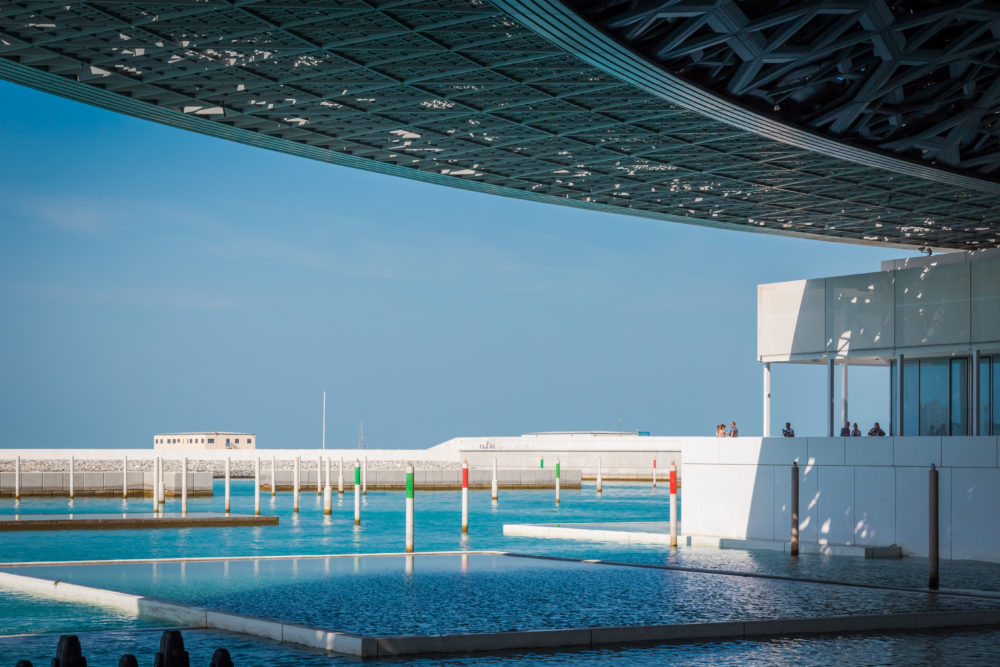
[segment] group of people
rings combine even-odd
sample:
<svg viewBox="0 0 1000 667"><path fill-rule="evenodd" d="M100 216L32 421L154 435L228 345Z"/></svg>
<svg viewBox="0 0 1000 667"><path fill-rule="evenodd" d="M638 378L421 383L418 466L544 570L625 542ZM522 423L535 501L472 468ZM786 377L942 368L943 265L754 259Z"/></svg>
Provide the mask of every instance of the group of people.
<svg viewBox="0 0 1000 667"><path fill-rule="evenodd" d="M860 437L862 433L857 423L853 423L853 428L850 421L845 421L844 425L840 431L840 437ZM868 436L884 436L887 434L880 426L879 422L875 422L873 427L867 433Z"/></svg>
<svg viewBox="0 0 1000 667"><path fill-rule="evenodd" d="M724 423L718 424L716 430L715 437L739 437L739 431L734 421L731 421L728 431Z"/></svg>

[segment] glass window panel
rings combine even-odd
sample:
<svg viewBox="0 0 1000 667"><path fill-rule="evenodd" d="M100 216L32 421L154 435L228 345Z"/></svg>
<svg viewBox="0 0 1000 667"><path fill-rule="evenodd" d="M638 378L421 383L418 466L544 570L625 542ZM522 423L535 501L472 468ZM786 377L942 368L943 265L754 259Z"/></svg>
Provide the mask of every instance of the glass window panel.
<svg viewBox="0 0 1000 667"><path fill-rule="evenodd" d="M950 406L951 419L950 430L950 435L968 435L968 413L969 409L968 394L968 359L951 359Z"/></svg>
<svg viewBox="0 0 1000 667"><path fill-rule="evenodd" d="M991 433L995 435L1000 434L1000 355L992 355L991 390L991 402L992 406Z"/></svg>
<svg viewBox="0 0 1000 667"><path fill-rule="evenodd" d="M889 408L890 422L888 431L890 435L895 435L896 429L897 386L896 361L890 361L890 404Z"/></svg>
<svg viewBox="0 0 1000 667"><path fill-rule="evenodd" d="M919 372L920 419L919 434L935 436L946 435L948 426L949 368L948 359L927 359L920 361Z"/></svg>
<svg viewBox="0 0 1000 667"><path fill-rule="evenodd" d="M989 356L979 357L979 394L978 398L979 404L979 434L986 435L996 434L996 431L992 431L990 427L991 422L990 415L990 366L991 360Z"/></svg>
<svg viewBox="0 0 1000 667"><path fill-rule="evenodd" d="M919 435L919 374L918 361L903 360L903 429L900 435Z"/></svg>

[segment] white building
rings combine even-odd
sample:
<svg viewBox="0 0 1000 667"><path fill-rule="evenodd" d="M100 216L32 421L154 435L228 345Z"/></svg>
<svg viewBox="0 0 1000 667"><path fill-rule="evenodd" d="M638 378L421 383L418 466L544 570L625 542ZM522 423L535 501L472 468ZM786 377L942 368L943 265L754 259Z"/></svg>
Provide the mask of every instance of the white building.
<svg viewBox="0 0 1000 667"><path fill-rule="evenodd" d="M252 433L224 432L188 432L184 433L167 433L154 435L154 449L195 449L199 450L214 449L255 449L256 443L256 436Z"/></svg>
<svg viewBox="0 0 1000 667"><path fill-rule="evenodd" d="M764 436L769 436L770 363L824 363L828 373L827 409L829 437L848 416L847 370L849 365L889 365L891 381L886 393L889 423L883 425L889 435L934 436L1000 435L1000 249L969 253L954 253L884 262L879 272L758 285L758 358L764 365ZM835 422L834 366L842 367L841 420Z"/></svg>

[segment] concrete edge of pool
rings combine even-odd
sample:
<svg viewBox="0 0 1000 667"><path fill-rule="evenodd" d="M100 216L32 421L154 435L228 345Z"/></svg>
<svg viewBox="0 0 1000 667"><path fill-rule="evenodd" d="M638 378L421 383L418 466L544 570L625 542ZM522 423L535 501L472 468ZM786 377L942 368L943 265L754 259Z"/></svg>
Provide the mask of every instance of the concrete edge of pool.
<svg viewBox="0 0 1000 667"><path fill-rule="evenodd" d="M137 595L0 571L0 587L57 600L109 607L138 617L167 621L184 627L231 632L360 658L445 653L460 653L528 649L575 649L605 645L656 642L725 641L793 636L883 632L911 632L1000 626L1000 609L936 612L908 612L895 614L746 620L673 624L591 627L502 632L429 635L373 636L331 630L234 613ZM515 557L532 557L526 554L510 554L502 552L448 552L448 555L467 553ZM443 555L444 551L414 554L378 554L384 556Z"/></svg>
<svg viewBox="0 0 1000 667"><path fill-rule="evenodd" d="M94 514L75 516L58 515L58 518L44 515L21 515L15 519L0 518L0 532L26 531L81 530L149 529L244 526L270 526L279 524L279 517L271 515L200 513L191 512L186 515L172 513L159 516L139 516L118 515L109 513L104 515Z"/></svg>

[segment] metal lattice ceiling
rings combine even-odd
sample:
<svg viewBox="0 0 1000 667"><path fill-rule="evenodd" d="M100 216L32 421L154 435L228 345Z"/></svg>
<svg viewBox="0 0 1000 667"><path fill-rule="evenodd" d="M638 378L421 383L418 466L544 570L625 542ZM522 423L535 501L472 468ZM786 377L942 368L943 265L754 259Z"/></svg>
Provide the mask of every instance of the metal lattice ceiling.
<svg viewBox="0 0 1000 667"><path fill-rule="evenodd" d="M163 1L11 2L0 0L0 77L96 105L183 128L326 161L497 194L695 224L859 242L970 249L1000 245L1000 187L989 181L918 175L843 159L786 143L688 109L589 62L586 53L574 55L557 39L526 27L533 3L409 0L379 3L357 0Z"/></svg>

